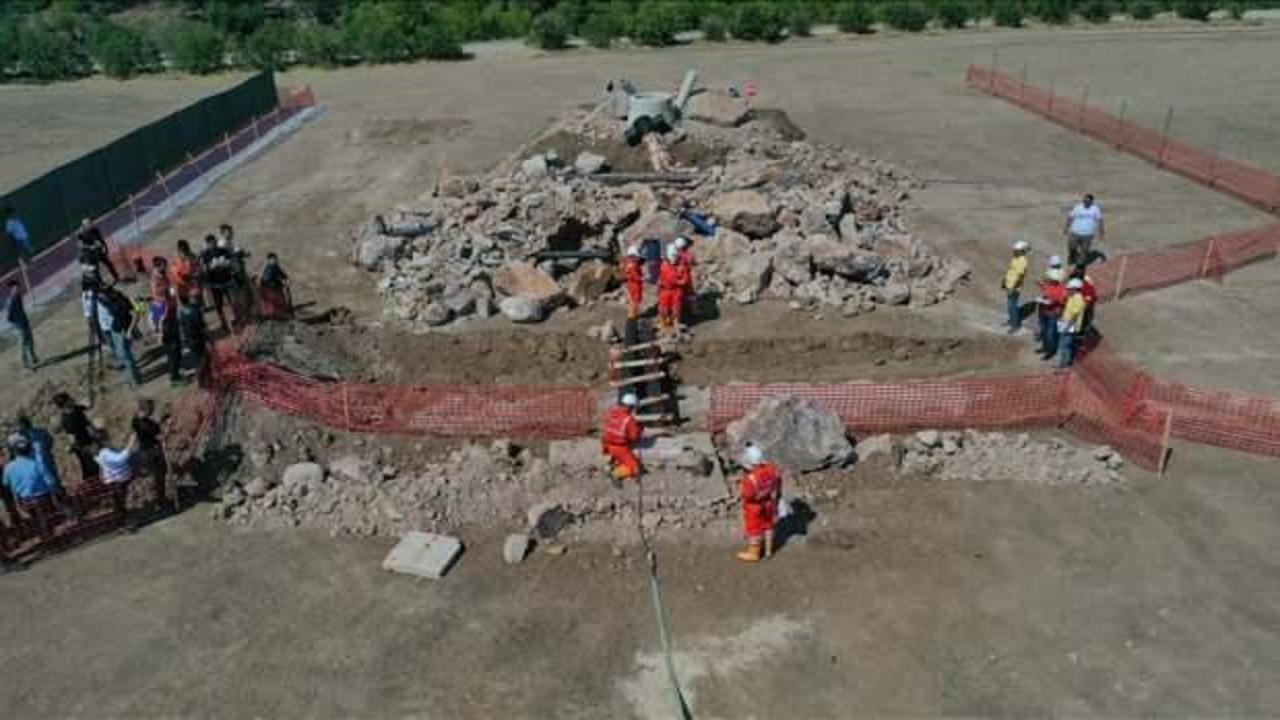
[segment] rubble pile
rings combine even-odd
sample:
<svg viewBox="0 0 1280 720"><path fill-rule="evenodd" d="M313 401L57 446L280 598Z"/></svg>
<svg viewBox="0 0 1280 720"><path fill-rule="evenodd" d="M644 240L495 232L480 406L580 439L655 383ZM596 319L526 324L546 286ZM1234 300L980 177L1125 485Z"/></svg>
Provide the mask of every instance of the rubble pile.
<svg viewBox="0 0 1280 720"><path fill-rule="evenodd" d="M963 432L943 432L928 430L892 442L882 435L858 444L861 459L865 461L878 454L890 457L901 472L928 475L944 480L961 480L1027 482L1055 485L1082 484L1103 484L1123 482L1123 456L1108 446L1076 447L1056 438L1035 440L1025 433L1013 435L1002 433L967 430Z"/></svg>
<svg viewBox="0 0 1280 720"><path fill-rule="evenodd" d="M441 460L403 468L374 452L371 460L359 454L343 454L326 463L307 461L288 464L274 462L277 451L266 445L251 452L250 469L225 487L213 514L233 526L254 529L305 527L327 530L331 535L398 536L410 530L449 533L470 525L524 529L534 538L548 539L567 529L599 539L629 538L640 520L651 527L693 528L732 514L732 503L727 498L703 502L686 497L655 495L646 497L644 518L636 518L633 488L613 489L602 466L594 467L552 465L547 460L502 440L487 444L472 443L460 447Z"/></svg>
<svg viewBox="0 0 1280 720"><path fill-rule="evenodd" d="M558 308L580 306L615 297L617 260L627 247L653 237L669 243L679 234L692 238L698 287L745 304L764 297L788 300L797 310L825 306L851 317L882 305L930 305L947 297L970 270L964 262L940 256L907 229L901 207L921 183L892 165L852 152L793 138L795 134L758 119L736 126L689 120L661 138L664 172L647 176L609 172L616 159L650 150L622 144L623 122L603 113L579 111L560 121L549 135L573 139L563 144L570 158L549 147L477 177L447 177L416 204L361 226L351 238L351 261L382 276L378 284L390 315L422 328L501 313L514 322L538 322ZM714 234L697 234L693 218L715 223ZM679 166L680 158L696 158L699 166Z"/></svg>

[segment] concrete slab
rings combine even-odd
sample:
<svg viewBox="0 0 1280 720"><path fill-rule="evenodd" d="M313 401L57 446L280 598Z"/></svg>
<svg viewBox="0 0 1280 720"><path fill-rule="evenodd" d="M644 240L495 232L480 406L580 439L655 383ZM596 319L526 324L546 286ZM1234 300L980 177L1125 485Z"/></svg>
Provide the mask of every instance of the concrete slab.
<svg viewBox="0 0 1280 720"><path fill-rule="evenodd" d="M434 579L441 578L449 569L462 551L462 542L456 538L429 533L412 531L404 535L383 561L383 569L399 573Z"/></svg>

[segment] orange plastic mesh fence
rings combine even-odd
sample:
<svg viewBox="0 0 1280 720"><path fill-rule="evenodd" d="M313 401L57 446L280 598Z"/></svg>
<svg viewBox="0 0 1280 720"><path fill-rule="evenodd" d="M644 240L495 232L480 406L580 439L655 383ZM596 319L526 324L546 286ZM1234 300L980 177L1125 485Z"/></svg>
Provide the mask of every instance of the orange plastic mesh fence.
<svg viewBox="0 0 1280 720"><path fill-rule="evenodd" d="M595 426L596 400L589 386L569 385L552 386L446 385L401 386L330 382L309 378L275 365L254 362L237 352L221 349L212 358L211 376L214 386L268 408L306 418L336 428L357 432L423 434L452 437L505 437L546 439L582 436Z"/></svg>
<svg viewBox="0 0 1280 720"><path fill-rule="evenodd" d="M1199 149L1149 128L1136 125L1095 107L1088 107L1085 101L1062 97L1028 84L1023 80L991 69L972 66L967 71L967 80L973 87L1005 99L1066 127L1093 136L1114 146L1192 179L1251 203L1269 212L1280 212L1280 176Z"/></svg>

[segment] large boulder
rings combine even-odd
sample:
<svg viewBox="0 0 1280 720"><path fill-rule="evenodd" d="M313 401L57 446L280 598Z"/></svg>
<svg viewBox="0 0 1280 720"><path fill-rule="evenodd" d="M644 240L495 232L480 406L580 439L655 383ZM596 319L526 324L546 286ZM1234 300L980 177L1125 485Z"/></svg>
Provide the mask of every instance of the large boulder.
<svg viewBox="0 0 1280 720"><path fill-rule="evenodd" d="M743 98L736 98L721 92L705 91L690 97L685 111L691 119L723 127L737 127L751 118L751 108Z"/></svg>
<svg viewBox="0 0 1280 720"><path fill-rule="evenodd" d="M550 170L547 158L543 155L539 154L526 159L521 165L521 170L526 177L531 178L539 178L547 176Z"/></svg>
<svg viewBox="0 0 1280 720"><path fill-rule="evenodd" d="M807 472L848 463L855 457L854 448L847 438L844 422L834 412L810 401L788 396L781 396L764 399L744 416L727 427L726 436L732 459L737 459L748 444L754 444L761 449L766 460L779 464L784 470L792 473Z"/></svg>
<svg viewBox="0 0 1280 720"><path fill-rule="evenodd" d="M822 272L838 275L853 281L864 283L871 281L885 272L886 262L882 256L862 251L851 245L847 245L828 238L822 238L809 242L814 267Z"/></svg>
<svg viewBox="0 0 1280 720"><path fill-rule="evenodd" d="M772 261L769 255L762 253L756 254L743 254L736 258L729 266L729 280L737 292L736 297L749 298L748 302L753 302L768 285L772 266Z"/></svg>
<svg viewBox="0 0 1280 720"><path fill-rule="evenodd" d="M549 304L561 295L562 289L550 275L524 260L505 263L492 277L492 287L503 296L535 300L542 304Z"/></svg>
<svg viewBox="0 0 1280 720"><path fill-rule="evenodd" d="M422 309L419 315L420 320L429 326L439 326L447 324L453 318L453 312L446 306L440 302L433 301L426 304Z"/></svg>
<svg viewBox="0 0 1280 720"><path fill-rule="evenodd" d="M589 152L583 152L578 155L574 164L574 168L577 173L581 175L589 175L602 172L608 167L607 159L600 155Z"/></svg>
<svg viewBox="0 0 1280 720"><path fill-rule="evenodd" d="M774 202L764 193L751 190L736 190L716 196L711 200L709 210L719 221L721 225L730 227L750 237L757 238L769 237L782 226L776 217L778 208Z"/></svg>
<svg viewBox="0 0 1280 720"><path fill-rule="evenodd" d="M369 271L376 271L381 269L385 264L393 261L402 255L408 244L408 238L369 233L364 233L356 243L353 254L355 263L360 267Z"/></svg>
<svg viewBox="0 0 1280 720"><path fill-rule="evenodd" d="M510 320L517 323L534 323L542 321L545 316L545 306L538 300L533 298L517 297L506 297L499 301L498 306L501 313Z"/></svg>
<svg viewBox="0 0 1280 720"><path fill-rule="evenodd" d="M281 479L281 484L287 488L298 486L304 486L313 487L323 483L325 478L324 468L318 464L311 462L302 462L291 465L284 470Z"/></svg>
<svg viewBox="0 0 1280 720"><path fill-rule="evenodd" d="M614 268L603 262L591 262L581 266L569 276L566 285L566 291L570 299L577 305L583 305L594 301L609 290L615 279L615 273Z"/></svg>
<svg viewBox="0 0 1280 720"><path fill-rule="evenodd" d="M793 285L801 285L808 282L812 277L812 254L803 239L794 236L790 236L781 240L777 249L774 254L772 265L774 273L780 276Z"/></svg>

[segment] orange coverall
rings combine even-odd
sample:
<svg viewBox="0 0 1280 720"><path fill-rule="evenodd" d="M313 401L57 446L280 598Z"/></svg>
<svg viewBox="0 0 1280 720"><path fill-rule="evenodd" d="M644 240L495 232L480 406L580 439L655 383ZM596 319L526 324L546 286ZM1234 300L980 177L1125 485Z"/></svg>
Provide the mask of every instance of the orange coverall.
<svg viewBox="0 0 1280 720"><path fill-rule="evenodd" d="M624 263L624 276L627 293L630 305L630 314L632 318L638 317L643 300L644 290L644 259L637 257L627 257Z"/></svg>
<svg viewBox="0 0 1280 720"><path fill-rule="evenodd" d="M601 436L603 453L610 457L616 468L622 468L626 473L620 477L636 477L640 471L640 463L632 448L642 438L643 428L635 418L630 408L623 405L617 405L611 409L606 417Z"/></svg>
<svg viewBox="0 0 1280 720"><path fill-rule="evenodd" d="M684 293L689 284L689 273L688 268L679 264L664 260L661 267L659 278L658 312L660 324L669 326L680 322L681 308Z"/></svg>
<svg viewBox="0 0 1280 720"><path fill-rule="evenodd" d="M741 486L744 531L750 541L756 541L775 529L778 510L778 500L781 494L782 480L779 468L771 463L761 463L745 474L742 479Z"/></svg>

